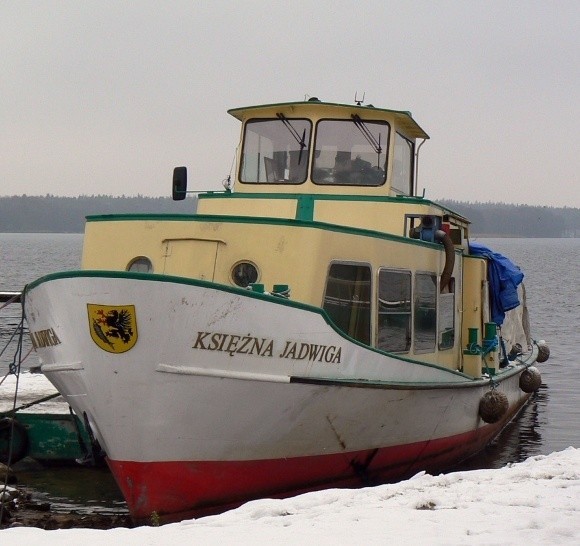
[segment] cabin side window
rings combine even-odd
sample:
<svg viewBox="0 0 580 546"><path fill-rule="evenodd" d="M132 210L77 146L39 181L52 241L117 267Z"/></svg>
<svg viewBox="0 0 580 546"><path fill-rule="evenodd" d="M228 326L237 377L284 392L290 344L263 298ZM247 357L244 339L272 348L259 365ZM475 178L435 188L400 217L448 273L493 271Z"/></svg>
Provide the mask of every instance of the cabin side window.
<svg viewBox="0 0 580 546"><path fill-rule="evenodd" d="M256 119L250 120L245 124L239 178L242 183L250 183L300 184L306 181L308 168L311 122L306 119L290 119L280 114L280 118L270 119Z"/></svg>
<svg viewBox="0 0 580 546"><path fill-rule="evenodd" d="M370 306L371 284L371 268L366 265L355 264L333 263L329 269L323 303L323 308L336 326L349 336L365 344L370 344Z"/></svg>
<svg viewBox="0 0 580 546"><path fill-rule="evenodd" d="M395 137L395 142L393 172L392 188L395 192L409 195L413 195L413 177L414 155L414 143L396 132Z"/></svg>
<svg viewBox="0 0 580 546"><path fill-rule="evenodd" d="M437 275L430 273L421 273L417 272L415 276L414 307L414 352L434 352L436 343L437 293Z"/></svg>
<svg viewBox="0 0 580 546"><path fill-rule="evenodd" d="M451 278L448 284L439 296L438 319L438 348L442 350L453 348L455 340L455 279Z"/></svg>
<svg viewBox="0 0 580 546"><path fill-rule="evenodd" d="M411 272L394 270L380 269L379 274L378 299L378 338L377 345L379 349L391 352L408 352L411 345Z"/></svg>
<svg viewBox="0 0 580 546"><path fill-rule="evenodd" d="M390 128L388 122L362 120L357 115L350 120L320 120L317 125L315 149L312 172L312 180L315 184L328 185L350 185L379 186L385 183L389 133Z"/></svg>

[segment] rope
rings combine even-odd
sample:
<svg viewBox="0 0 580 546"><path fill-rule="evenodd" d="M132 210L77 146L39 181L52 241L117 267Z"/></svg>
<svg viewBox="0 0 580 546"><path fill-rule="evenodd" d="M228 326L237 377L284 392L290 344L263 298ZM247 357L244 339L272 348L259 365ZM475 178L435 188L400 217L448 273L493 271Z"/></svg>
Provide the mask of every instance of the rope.
<svg viewBox="0 0 580 546"><path fill-rule="evenodd" d="M490 369L487 364L485 357L490 353L498 348L498 336L491 340L483 340L482 359L486 372L490 379L490 386L493 391L500 383L495 379Z"/></svg>
<svg viewBox="0 0 580 546"><path fill-rule="evenodd" d="M490 379L490 383L492 390L496 388L499 383L493 376L485 358L488 354L492 352L498 348L498 336L491 340L483 339L483 345L481 346L476 343L471 343L467 345L467 350L473 354L477 353L481 355L484 369L485 367L486 372Z"/></svg>
<svg viewBox="0 0 580 546"><path fill-rule="evenodd" d="M16 375L16 382L13 400L12 412L16 411L17 400L21 367L22 359L22 349L25 317L24 306L24 295L23 293L21 303L22 309L20 323L11 338L11 340L18 331L18 338L16 350L12 362L9 366L9 373ZM8 449L7 467L9 468L12 461L15 419L12 419L10 429L10 439ZM8 473L7 471L2 489L1 496L4 497L8 484ZM0 501L0 522L3 521L4 513L4 503Z"/></svg>
<svg viewBox="0 0 580 546"><path fill-rule="evenodd" d="M491 352L497 349L498 345L498 341L497 338L490 340L484 340L482 347L476 343L472 343L467 345L467 350L473 353L479 353L483 357L484 357Z"/></svg>
<svg viewBox="0 0 580 546"><path fill-rule="evenodd" d="M15 413L24 409L27 409L33 406L53 399L62 395L58 392L51 394L18 407L19 408L12 409L4 413L0 414L1 417L6 417L14 415Z"/></svg>
<svg viewBox="0 0 580 546"><path fill-rule="evenodd" d="M14 338L17 333L19 333L20 323L14 330L10 337L6 343L4 347L0 353L0 357L2 356L7 349L10 344Z"/></svg>

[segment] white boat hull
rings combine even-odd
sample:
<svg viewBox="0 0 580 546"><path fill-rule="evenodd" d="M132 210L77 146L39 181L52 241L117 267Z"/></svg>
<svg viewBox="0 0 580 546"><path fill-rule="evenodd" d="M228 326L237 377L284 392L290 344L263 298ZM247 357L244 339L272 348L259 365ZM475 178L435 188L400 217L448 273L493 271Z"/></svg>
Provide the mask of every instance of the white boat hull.
<svg viewBox="0 0 580 546"><path fill-rule="evenodd" d="M337 332L319 310L275 298L186 279L113 273L84 272L58 275L39 280L26 293L25 309L31 333L42 362L42 370L80 416L85 415L124 494L135 521L147 520L154 512L169 520L223 509L256 497L282 495L329 486L348 486L404 477L417 471L442 469L479 451L517 413L529 396L520 390L518 379L527 364L517 364L498 378L497 389L506 394L510 407L502 419L493 425L484 423L478 415L479 401L490 388L489 379L473 380L458 372L408 360L369 349ZM111 309L129 309L134 315L130 334L104 346L95 339L95 317L102 317Z"/></svg>

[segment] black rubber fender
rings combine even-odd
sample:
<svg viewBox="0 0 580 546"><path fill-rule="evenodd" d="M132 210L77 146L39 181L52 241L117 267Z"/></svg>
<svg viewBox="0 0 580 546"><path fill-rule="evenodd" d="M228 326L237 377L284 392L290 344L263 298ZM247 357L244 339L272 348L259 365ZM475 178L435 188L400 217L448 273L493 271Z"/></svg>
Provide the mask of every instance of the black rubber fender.
<svg viewBox="0 0 580 546"><path fill-rule="evenodd" d="M6 417L0 419L0 463L7 464L14 464L26 456L28 448L28 436L26 428L19 422L15 419Z"/></svg>

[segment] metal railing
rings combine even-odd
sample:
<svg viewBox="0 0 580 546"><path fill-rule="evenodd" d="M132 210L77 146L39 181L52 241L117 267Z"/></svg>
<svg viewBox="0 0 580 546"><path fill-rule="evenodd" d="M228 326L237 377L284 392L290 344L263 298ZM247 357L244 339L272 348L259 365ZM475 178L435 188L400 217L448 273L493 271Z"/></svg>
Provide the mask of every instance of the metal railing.
<svg viewBox="0 0 580 546"><path fill-rule="evenodd" d="M21 292L3 291L1 292L0 293L0 303L20 303L21 299Z"/></svg>

